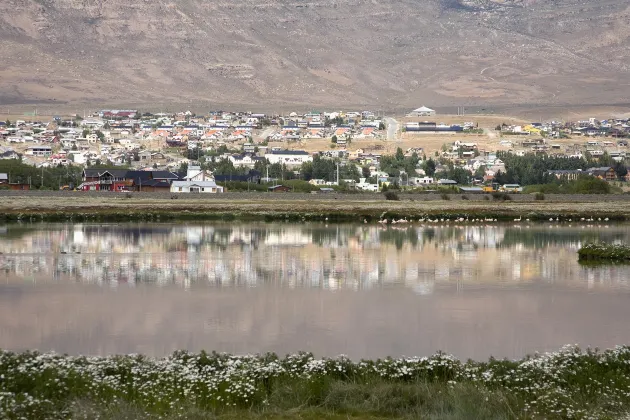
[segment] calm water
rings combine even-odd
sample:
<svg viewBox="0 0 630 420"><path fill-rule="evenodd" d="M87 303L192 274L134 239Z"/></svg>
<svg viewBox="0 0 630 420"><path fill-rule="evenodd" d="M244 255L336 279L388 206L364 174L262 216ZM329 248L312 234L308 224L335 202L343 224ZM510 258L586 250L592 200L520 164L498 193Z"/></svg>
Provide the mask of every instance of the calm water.
<svg viewBox="0 0 630 420"><path fill-rule="evenodd" d="M403 226L296 224L229 224L195 225L84 224L0 225L0 347L14 350L35 349L72 353L103 354L139 352L160 356L182 348L193 350L205 349L240 353L274 351L282 354L306 349L321 357L346 354L354 358L431 354L440 349L462 358L519 357L531 352L555 350L566 343L604 347L630 343L630 266L581 267L575 253L583 242L598 239L614 242L630 242L630 225L583 225Z"/></svg>

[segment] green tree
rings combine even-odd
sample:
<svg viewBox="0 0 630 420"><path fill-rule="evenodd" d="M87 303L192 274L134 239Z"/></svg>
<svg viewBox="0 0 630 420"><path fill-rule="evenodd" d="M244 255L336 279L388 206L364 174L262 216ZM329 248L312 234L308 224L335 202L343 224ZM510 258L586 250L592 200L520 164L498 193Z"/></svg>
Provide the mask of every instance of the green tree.
<svg viewBox="0 0 630 420"><path fill-rule="evenodd" d="M335 144L337 143L338 139L336 135L333 135L331 139L331 142Z"/></svg>
<svg viewBox="0 0 630 420"><path fill-rule="evenodd" d="M97 130L95 133L100 141L103 142L104 142L105 138L104 132L103 134L100 130Z"/></svg>
<svg viewBox="0 0 630 420"><path fill-rule="evenodd" d="M428 158L430 159L424 161L423 166L424 171L427 176L432 177L435 173L436 166L435 162L432 158Z"/></svg>
<svg viewBox="0 0 630 420"><path fill-rule="evenodd" d="M626 166L622 163L621 162L617 162L613 167L617 176L620 180L624 180L628 173L628 170Z"/></svg>
<svg viewBox="0 0 630 420"><path fill-rule="evenodd" d="M477 178L482 178L485 176L486 166L484 165L482 165L475 171L474 176Z"/></svg>
<svg viewBox="0 0 630 420"><path fill-rule="evenodd" d="M403 151L399 146L396 151L395 157L396 161L401 162L404 160L404 155Z"/></svg>
<svg viewBox="0 0 630 420"><path fill-rule="evenodd" d="M367 179L368 178L371 176L371 172L370 169L367 165L362 167L362 177Z"/></svg>
<svg viewBox="0 0 630 420"><path fill-rule="evenodd" d="M306 181L310 181L313 177L313 163L311 162L306 162L301 165L300 171L302 179Z"/></svg>

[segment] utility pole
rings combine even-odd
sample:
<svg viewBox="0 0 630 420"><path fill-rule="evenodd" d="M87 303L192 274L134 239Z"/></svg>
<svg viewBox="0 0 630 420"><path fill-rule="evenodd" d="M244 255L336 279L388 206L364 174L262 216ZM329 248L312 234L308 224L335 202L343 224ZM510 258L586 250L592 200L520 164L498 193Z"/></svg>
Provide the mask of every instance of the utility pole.
<svg viewBox="0 0 630 420"><path fill-rule="evenodd" d="M42 166L41 182L40 189L43 189L44 181L44 167Z"/></svg>
<svg viewBox="0 0 630 420"><path fill-rule="evenodd" d="M339 186L339 164L337 161L337 170L336 185Z"/></svg>

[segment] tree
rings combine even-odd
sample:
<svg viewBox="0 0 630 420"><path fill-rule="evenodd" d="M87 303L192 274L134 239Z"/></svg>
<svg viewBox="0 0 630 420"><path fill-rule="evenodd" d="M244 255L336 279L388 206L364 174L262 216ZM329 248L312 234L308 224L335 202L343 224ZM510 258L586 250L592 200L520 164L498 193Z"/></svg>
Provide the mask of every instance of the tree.
<svg viewBox="0 0 630 420"><path fill-rule="evenodd" d="M313 163L311 162L306 162L301 165L300 171L302 179L306 181L310 181L313 177Z"/></svg>
<svg viewBox="0 0 630 420"><path fill-rule="evenodd" d="M617 176L620 180L624 180L628 173L628 169L627 168L623 163L619 162L617 162L613 167Z"/></svg>
<svg viewBox="0 0 630 420"><path fill-rule="evenodd" d="M424 161L423 166L424 171L427 176L431 177L435 174L435 170L436 166L435 162L432 158L428 158L430 159Z"/></svg>
<svg viewBox="0 0 630 420"><path fill-rule="evenodd" d="M331 141L332 143L336 144L338 140L337 136L335 135L333 135Z"/></svg>
<svg viewBox="0 0 630 420"><path fill-rule="evenodd" d="M483 178L485 175L486 168L485 165L482 165L476 170L474 174L475 178Z"/></svg>
<svg viewBox="0 0 630 420"><path fill-rule="evenodd" d="M386 129L386 125L382 122L380 122L379 125L379 130L384 130Z"/></svg>
<svg viewBox="0 0 630 420"><path fill-rule="evenodd" d="M371 176L371 172L370 169L367 165L362 167L362 177L367 179L368 178Z"/></svg>
<svg viewBox="0 0 630 420"><path fill-rule="evenodd" d="M501 125L497 125L495 128L496 131L500 131L502 130L502 126Z"/></svg>
<svg viewBox="0 0 630 420"><path fill-rule="evenodd" d="M90 130L88 129L83 129L82 133L82 137L84 138L87 137L88 134L89 136Z"/></svg>
<svg viewBox="0 0 630 420"><path fill-rule="evenodd" d="M404 154L401 148L399 146L396 151L395 157L396 161L398 161L400 162L404 160Z"/></svg>
<svg viewBox="0 0 630 420"><path fill-rule="evenodd" d="M5 122L6 126L9 127L11 126L11 122L8 118Z"/></svg>
<svg viewBox="0 0 630 420"><path fill-rule="evenodd" d="M100 141L103 142L105 139L105 135L99 130L98 129L95 133Z"/></svg>

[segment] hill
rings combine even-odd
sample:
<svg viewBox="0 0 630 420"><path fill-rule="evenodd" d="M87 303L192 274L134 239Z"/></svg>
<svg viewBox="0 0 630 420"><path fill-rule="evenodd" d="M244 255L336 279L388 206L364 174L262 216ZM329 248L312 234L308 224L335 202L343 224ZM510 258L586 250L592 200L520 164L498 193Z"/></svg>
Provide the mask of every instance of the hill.
<svg viewBox="0 0 630 420"><path fill-rule="evenodd" d="M222 0L6 0L0 3L0 104L48 103L72 106L83 104L137 105L157 108L179 103L193 107L248 106L265 109L318 106L368 106L391 110L405 109L425 103L432 106L595 104L624 103L629 95L630 7L626 0L350 0L346 1L326 0L243 0L235 3Z"/></svg>

